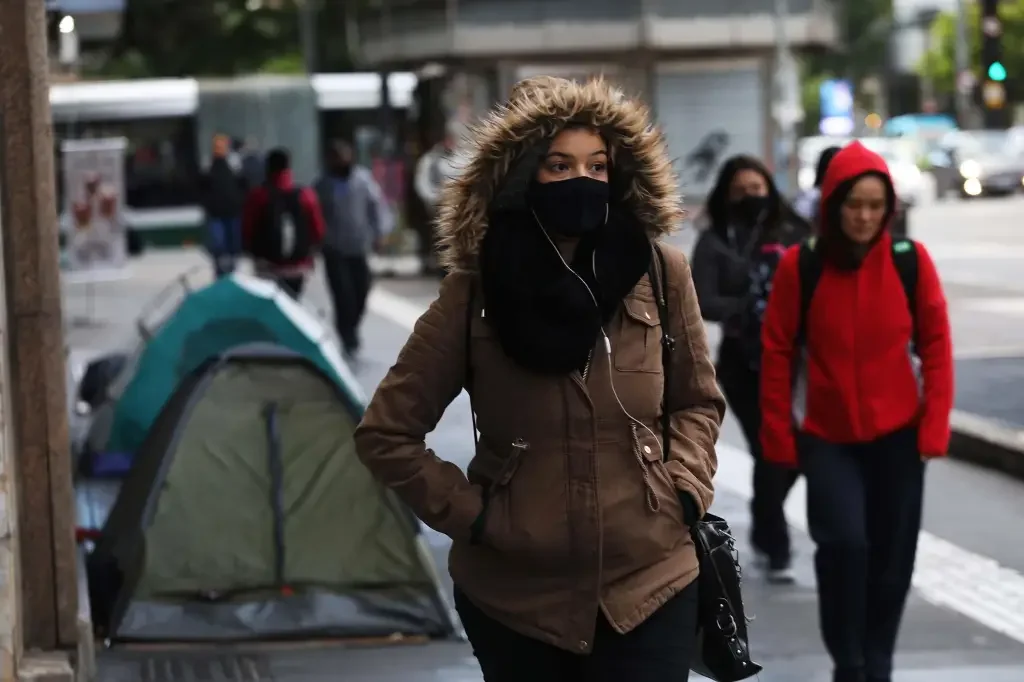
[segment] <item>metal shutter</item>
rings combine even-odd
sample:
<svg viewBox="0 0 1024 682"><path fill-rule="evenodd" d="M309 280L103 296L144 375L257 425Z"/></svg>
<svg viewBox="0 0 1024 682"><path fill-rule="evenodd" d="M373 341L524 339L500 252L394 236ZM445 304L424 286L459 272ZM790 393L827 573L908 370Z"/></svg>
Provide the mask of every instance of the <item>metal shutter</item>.
<svg viewBox="0 0 1024 682"><path fill-rule="evenodd" d="M681 190L689 202L702 200L711 190L721 163L730 156L742 153L764 158L768 136L766 125L766 96L761 64L753 59L745 62L661 65L657 68L654 78L655 100L659 122L667 137L669 149L681 178Z"/></svg>

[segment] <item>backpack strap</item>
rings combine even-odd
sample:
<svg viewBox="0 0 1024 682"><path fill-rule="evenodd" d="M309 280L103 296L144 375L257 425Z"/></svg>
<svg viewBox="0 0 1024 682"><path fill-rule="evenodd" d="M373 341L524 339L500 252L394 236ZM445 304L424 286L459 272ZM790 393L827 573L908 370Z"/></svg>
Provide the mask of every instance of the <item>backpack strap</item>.
<svg viewBox="0 0 1024 682"><path fill-rule="evenodd" d="M906 297L911 317L914 323L916 337L916 293L918 278L919 261L916 243L909 239L899 239L892 242L892 258L900 278Z"/></svg>
<svg viewBox="0 0 1024 682"><path fill-rule="evenodd" d="M655 257L652 261L649 277L652 285L662 331L663 396L661 422L662 432L662 449L663 461L667 461L671 436L671 415L668 408L672 371L672 353L675 347L675 340L670 334L668 298L668 277L664 255L659 245L654 242L653 247Z"/></svg>
<svg viewBox="0 0 1024 682"><path fill-rule="evenodd" d="M812 236L801 244L798 257L798 271L800 290L800 304L798 330L796 340L798 345L802 345L806 340L806 319L818 283L823 271L823 262L819 253L815 250L816 238Z"/></svg>

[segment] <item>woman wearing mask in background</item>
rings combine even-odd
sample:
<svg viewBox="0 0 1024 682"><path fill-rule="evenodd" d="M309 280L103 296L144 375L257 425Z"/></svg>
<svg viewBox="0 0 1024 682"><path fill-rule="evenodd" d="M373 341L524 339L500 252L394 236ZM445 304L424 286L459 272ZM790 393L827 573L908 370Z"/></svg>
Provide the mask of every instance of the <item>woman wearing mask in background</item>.
<svg viewBox="0 0 1024 682"><path fill-rule="evenodd" d="M822 190L821 227L817 243L787 251L779 266L764 325L762 374L763 442L767 459L792 468L800 465L808 483L807 508L810 535L818 547L815 558L822 636L835 665L834 682L891 682L894 652L905 600L910 588L921 521L925 460L943 455L948 448L953 392L952 347L946 302L934 264L921 244L893 238L886 229L896 207L896 197L885 159L854 142L835 156L828 168Z"/></svg>
<svg viewBox="0 0 1024 682"><path fill-rule="evenodd" d="M717 372L719 382L731 407L739 422L754 460L751 541L760 562L765 564L768 579L775 583L792 583L790 536L783 508L786 497L796 479L796 474L764 460L759 442L760 419L759 395L760 323L775 266L784 249L807 236L808 228L792 211L778 192L768 171L760 161L748 156L734 156L723 164L715 186L707 201L706 212L709 223L699 238L692 259L693 275L702 316L706 321L721 323L722 339L718 353Z"/></svg>
<svg viewBox="0 0 1024 682"><path fill-rule="evenodd" d="M536 78L518 85L510 101L481 123L466 171L445 188L439 225L448 276L371 401L355 437L358 454L378 479L397 493L429 526L453 538L450 562L458 610L487 682L683 682L687 680L697 616L696 556L688 530L712 504L716 441L725 404L716 383L686 257L662 244L670 319L660 319L648 270L662 271L653 241L675 228L681 217L676 185L662 135L650 124L647 110L600 80L584 84L553 78ZM470 393L480 435L467 475L426 448L423 441L464 386ZM658 438L664 384L660 338L663 323L675 338L673 383L667 388L673 439L665 444Z"/></svg>

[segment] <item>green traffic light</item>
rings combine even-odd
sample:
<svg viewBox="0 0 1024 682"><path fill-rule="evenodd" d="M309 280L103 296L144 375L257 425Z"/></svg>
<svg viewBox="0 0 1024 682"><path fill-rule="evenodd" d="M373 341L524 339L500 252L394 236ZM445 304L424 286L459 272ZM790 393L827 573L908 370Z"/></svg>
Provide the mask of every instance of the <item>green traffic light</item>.
<svg viewBox="0 0 1024 682"><path fill-rule="evenodd" d="M1005 67L998 61L992 63L989 67L988 72L988 76L990 80L998 82L1004 81L1008 75Z"/></svg>

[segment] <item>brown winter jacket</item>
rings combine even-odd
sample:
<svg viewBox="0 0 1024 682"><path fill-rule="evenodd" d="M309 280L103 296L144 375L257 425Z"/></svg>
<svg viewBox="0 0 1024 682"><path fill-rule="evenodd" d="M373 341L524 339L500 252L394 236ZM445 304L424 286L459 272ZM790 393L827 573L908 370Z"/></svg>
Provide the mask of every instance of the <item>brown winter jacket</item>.
<svg viewBox="0 0 1024 682"><path fill-rule="evenodd" d="M519 85L509 104L493 113L476 132L476 147L464 174L446 186L439 223L444 256L453 271L443 282L439 296L419 320L394 365L379 386L355 435L360 459L428 525L454 539L449 566L454 581L480 609L513 630L577 653L590 652L600 608L617 631L629 632L696 577L698 568L678 492L691 496L702 515L712 503L716 440L725 406L717 384L687 260L680 251L663 244L669 285L670 331L676 340L670 401L673 435L667 462L662 462L659 421L663 392L659 316L648 276L639 281L607 328L613 349L609 359L603 343L596 343L590 372L554 377L525 372L505 356L480 309L484 303L476 294L469 332L473 377L470 389L481 435L468 475L424 446L424 439L466 384L467 314L489 204L513 162L543 137L551 137L569 120L599 127L613 148L614 166L627 174L623 200L655 239L675 228L680 216L676 184L661 134L650 126L647 110L600 81L583 84L548 78ZM638 428L624 415L612 391L612 382L625 409L647 427ZM471 528L483 512L480 542L471 543ZM472 433L466 432L466 448L472 448ZM481 492L489 490L486 510Z"/></svg>

